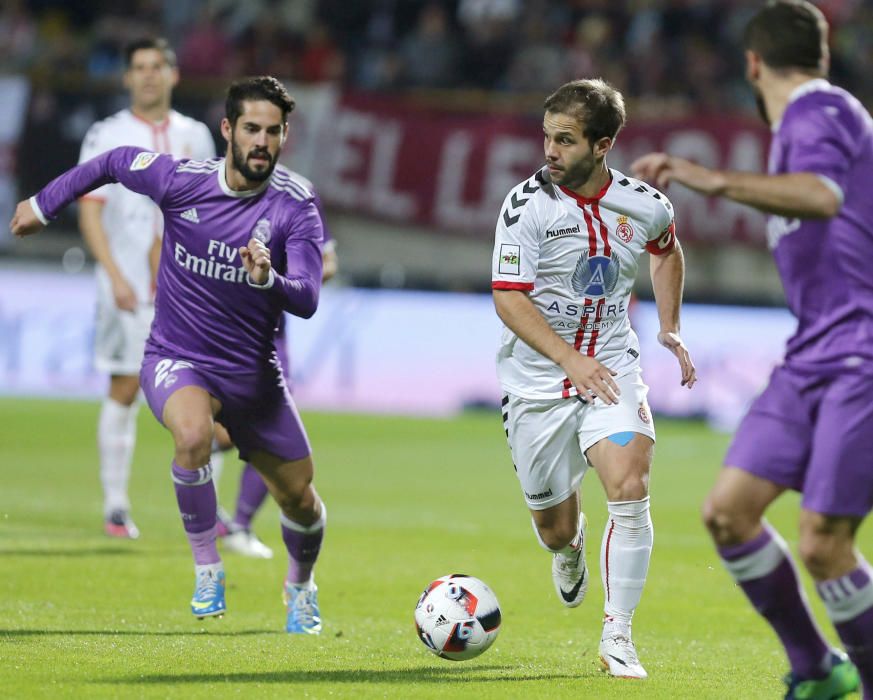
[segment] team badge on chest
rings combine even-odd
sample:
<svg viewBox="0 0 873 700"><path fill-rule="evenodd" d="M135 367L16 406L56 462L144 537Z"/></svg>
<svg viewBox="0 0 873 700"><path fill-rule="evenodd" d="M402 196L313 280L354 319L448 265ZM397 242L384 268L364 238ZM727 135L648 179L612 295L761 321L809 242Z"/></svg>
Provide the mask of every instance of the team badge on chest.
<svg viewBox="0 0 873 700"><path fill-rule="evenodd" d="M634 235L634 230L627 216L618 216L617 222L616 233L617 237L625 243L630 243Z"/></svg>
<svg viewBox="0 0 873 700"><path fill-rule="evenodd" d="M601 255L590 256L587 250L580 256L573 274L571 282L574 291L582 297L586 297L594 299L606 297L613 292L618 282L620 270L620 262L618 256L614 250L609 257Z"/></svg>
<svg viewBox="0 0 873 700"><path fill-rule="evenodd" d="M251 234L251 237L266 245L270 242L272 236L271 231L271 224L269 219L263 218L256 222Z"/></svg>

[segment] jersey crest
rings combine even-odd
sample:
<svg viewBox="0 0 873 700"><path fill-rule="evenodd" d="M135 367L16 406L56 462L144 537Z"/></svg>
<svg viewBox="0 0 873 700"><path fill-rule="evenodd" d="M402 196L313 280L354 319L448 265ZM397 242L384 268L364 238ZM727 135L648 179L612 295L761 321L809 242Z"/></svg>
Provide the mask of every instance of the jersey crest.
<svg viewBox="0 0 873 700"><path fill-rule="evenodd" d="M269 243L272 237L271 226L269 219L264 218L257 220L256 224L251 233L251 237L259 241L265 245Z"/></svg>
<svg viewBox="0 0 873 700"><path fill-rule="evenodd" d="M620 262L617 253L613 251L609 257L601 255L590 256L588 251L584 251L578 261L572 277L571 283L574 291L582 297L597 299L607 297L614 291L620 276Z"/></svg>

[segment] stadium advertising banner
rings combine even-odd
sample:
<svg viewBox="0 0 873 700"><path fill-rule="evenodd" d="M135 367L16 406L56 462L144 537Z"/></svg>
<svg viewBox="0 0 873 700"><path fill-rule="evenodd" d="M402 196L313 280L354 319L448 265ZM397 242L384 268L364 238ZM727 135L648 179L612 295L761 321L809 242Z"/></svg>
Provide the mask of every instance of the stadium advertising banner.
<svg viewBox="0 0 873 700"><path fill-rule="evenodd" d="M493 236L494 222L508 191L542 164L541 118L504 114L429 110L412 106L395 98L345 94L318 102L320 129L309 129L309 134L320 145L289 157L294 166L309 176L317 185L325 202L354 212L487 238ZM714 117L678 120L634 121L620 134L609 163L621 171L637 156L652 150L664 150L693 159L705 165L760 171L765 164L769 138L765 129L756 122L735 118ZM680 224L683 242L702 242L717 239L763 246L765 228L763 215L726 201L709 201L678 187L668 193L682 214Z"/></svg>
<svg viewBox="0 0 873 700"><path fill-rule="evenodd" d="M292 116L291 142L282 155L282 162L313 180L327 205L381 220L421 225L460 235L490 239L504 198L512 187L535 171L542 162L541 115L424 107L396 97L349 93L332 86L287 84L298 104ZM34 191L46 183L47 173L57 173L75 164L86 126L119 108L119 95L56 91L51 100L34 93L31 115L18 139L28 93L26 82L13 78L0 81L0 111L10 112L6 131L0 130L0 209L2 205L4 169L12 169L11 146L18 140L19 148L32 156L14 165L23 191ZM764 165L769 141L767 130L756 121L734 116L712 116L683 119L661 118L648 120L635 117L632 110L629 125L620 134L609 163L622 171L637 156L654 149L668 150L707 165L759 172ZM732 241L764 247L764 220L761 214L728 201L707 199L682 188L673 188L668 192L679 214L679 231L683 242ZM179 98L181 110L217 126L221 103L181 92ZM68 212L60 218L73 227L74 218Z"/></svg>
<svg viewBox="0 0 873 700"><path fill-rule="evenodd" d="M496 410L501 396L495 373L495 354L501 329L490 295L328 288L323 291L319 310L309 321L291 317L288 327L293 392L302 408L323 410L428 415L452 415L465 408L485 406ZM704 416L719 427L732 428L752 397L760 390L795 324L786 310L688 305L683 309L683 335L697 363L700 379L693 391L680 387L678 366L673 355L656 343L658 319L652 303L634 304L631 319L640 337L644 378L650 386L649 401L655 412L679 416ZM106 378L92 370L95 281L87 271L71 274L38 269L20 270L0 269L0 395L97 398L104 394Z"/></svg>

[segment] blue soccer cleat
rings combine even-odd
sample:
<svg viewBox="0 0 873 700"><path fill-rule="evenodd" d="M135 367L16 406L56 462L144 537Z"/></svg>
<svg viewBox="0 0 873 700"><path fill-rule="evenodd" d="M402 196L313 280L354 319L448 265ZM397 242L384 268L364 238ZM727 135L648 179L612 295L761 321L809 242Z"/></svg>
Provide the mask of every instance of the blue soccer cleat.
<svg viewBox="0 0 873 700"><path fill-rule="evenodd" d="M199 620L208 617L222 617L226 610L225 599L225 575L221 566L195 566L196 574L195 592L191 602L191 611Z"/></svg>
<svg viewBox="0 0 873 700"><path fill-rule="evenodd" d="M797 676L792 672L786 675L784 681L788 687L785 700L840 700L860 688L860 680L858 672L855 666L843 652L836 650L831 650L831 669L828 675L820 679L803 679Z"/></svg>
<svg viewBox="0 0 873 700"><path fill-rule="evenodd" d="M287 633L317 635L323 630L317 598L317 587L314 582L303 584L296 584L286 581L284 586L283 597L287 609L286 628Z"/></svg>

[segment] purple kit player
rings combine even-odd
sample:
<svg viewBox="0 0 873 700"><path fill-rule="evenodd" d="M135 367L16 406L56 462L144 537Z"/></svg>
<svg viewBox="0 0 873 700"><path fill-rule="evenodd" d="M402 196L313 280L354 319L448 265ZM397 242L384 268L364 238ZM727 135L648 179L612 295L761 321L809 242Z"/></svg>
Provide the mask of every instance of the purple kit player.
<svg viewBox="0 0 873 700"><path fill-rule="evenodd" d="M284 591L287 604L287 632L318 634L322 627L312 572L322 541L327 510L312 485L313 467L308 439L282 376L274 344L275 329L282 311L309 318L317 308L322 272L322 225L311 192L290 178L287 170L275 163L287 135L287 118L295 104L282 85L270 76L239 81L229 87L221 130L228 144L225 158L202 161L181 160L133 147L115 148L57 177L31 200L19 203L10 228L17 237L34 233L80 195L111 181L153 198L163 212L165 228L158 278L155 315L139 379L153 413L171 431L175 445L172 475L182 520L195 558L196 586L190 609L197 618L224 614L225 573L216 548L216 498L209 460L215 419L226 426L243 459L254 463L279 504L283 538L290 557Z"/></svg>
<svg viewBox="0 0 873 700"><path fill-rule="evenodd" d="M704 505L704 519L727 569L778 634L790 661L787 698L838 698L862 685L864 699L873 698L873 570L855 547L855 532L873 506L873 280L869 267L873 252L873 200L868 191L873 178L873 119L853 96L825 81L829 63L828 26L821 12L808 2L784 0L766 5L750 20L745 37L747 73L762 112L774 132L767 175L710 170L665 154L649 154L632 165L637 173L662 185L674 181L708 195L725 197L769 213L768 236L791 310L798 320L797 331L788 342L785 357L739 427L716 484ZM798 549L852 662L829 647L812 618L784 540L762 519L766 509L786 488L803 492Z"/></svg>

